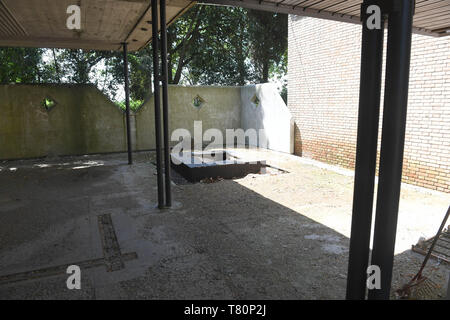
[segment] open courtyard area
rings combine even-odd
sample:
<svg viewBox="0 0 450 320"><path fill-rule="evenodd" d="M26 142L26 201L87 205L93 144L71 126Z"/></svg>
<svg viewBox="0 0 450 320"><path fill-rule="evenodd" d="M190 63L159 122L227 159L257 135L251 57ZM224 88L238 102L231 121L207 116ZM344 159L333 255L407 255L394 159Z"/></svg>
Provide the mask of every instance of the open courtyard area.
<svg viewBox="0 0 450 320"><path fill-rule="evenodd" d="M69 0L0 0L0 300L144 300L146 310L161 311L168 318L200 316L229 319L245 316L286 319L282 312L306 313L302 300L450 300L450 0ZM314 314L332 309L314 306Z"/></svg>
<svg viewBox="0 0 450 320"><path fill-rule="evenodd" d="M268 166L263 174L252 174L236 179L210 179L191 184L172 171L173 206L169 209L157 210L155 152L135 153L135 163L129 166L123 153L74 157L60 157L0 162L0 299L345 299L353 189L353 172L289 154L260 149L233 149L233 153L245 158L265 160ZM402 184L391 295L417 272L424 257L410 250L420 237L429 238L435 234L450 201L450 195ZM436 299L445 298L449 266L432 259L423 273L442 287ZM66 268L71 265L81 266L81 290L68 290Z"/></svg>

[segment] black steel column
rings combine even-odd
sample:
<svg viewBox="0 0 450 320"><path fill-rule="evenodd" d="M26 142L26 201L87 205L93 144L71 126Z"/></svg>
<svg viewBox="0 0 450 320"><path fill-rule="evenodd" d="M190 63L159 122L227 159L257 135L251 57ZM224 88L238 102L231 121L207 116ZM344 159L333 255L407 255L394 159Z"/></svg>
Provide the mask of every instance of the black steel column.
<svg viewBox="0 0 450 320"><path fill-rule="evenodd" d="M381 29L369 29L366 24L368 16L366 12L367 5L374 4L373 0L366 1L361 6L362 28L362 41L358 122L356 158L351 233L346 295L346 299L365 299L368 261L369 261L371 225L373 206L375 171L376 167L377 145L379 118L381 86L384 24L384 19L382 18Z"/></svg>
<svg viewBox="0 0 450 320"><path fill-rule="evenodd" d="M171 179L170 175L171 163L170 155L169 132L169 118L168 95L168 76L167 53L167 38L166 15L166 0L160 0L161 40L161 55L162 77L161 76L162 84L162 92L163 114L163 123L164 143L165 183L165 187L166 207L170 207L172 205L171 188Z"/></svg>
<svg viewBox="0 0 450 320"><path fill-rule="evenodd" d="M164 189L163 185L162 164L161 132L161 121L160 98L160 87L159 83L160 79L159 72L158 41L158 4L157 0L151 0L152 12L152 40L153 58L154 96L155 118L155 129L156 151L157 173L158 195L158 205L159 209L164 207Z"/></svg>
<svg viewBox="0 0 450 320"><path fill-rule="evenodd" d="M130 126L130 114L129 81L128 63L127 52L127 43L123 43L123 56L124 70L125 92L126 114L126 128L127 140L128 162L130 164L132 164L132 147L131 143Z"/></svg>
<svg viewBox="0 0 450 320"><path fill-rule="evenodd" d="M389 299L391 284L399 201L401 182L408 93L413 14L414 10L414 1L408 0L396 0L393 11L389 13L388 38L384 106L380 162L379 179L373 250L371 264L379 266L381 271L381 289L373 289L369 291L369 299Z"/></svg>

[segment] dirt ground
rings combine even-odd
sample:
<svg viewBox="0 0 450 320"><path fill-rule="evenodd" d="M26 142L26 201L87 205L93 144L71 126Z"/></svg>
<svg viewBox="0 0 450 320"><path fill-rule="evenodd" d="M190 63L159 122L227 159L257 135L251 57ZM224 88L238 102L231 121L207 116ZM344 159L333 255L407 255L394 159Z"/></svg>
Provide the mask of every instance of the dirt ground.
<svg viewBox="0 0 450 320"><path fill-rule="evenodd" d="M0 299L307 299L343 299L345 294L353 187L352 172L294 156L265 150L250 150L236 149L235 153L241 157L266 160L269 165L283 169L286 173L271 169L264 175L251 174L243 178L209 183L183 183L177 176L172 185L174 202L173 209L156 210L156 172L153 153L138 153L132 166L126 165L126 154L121 154L0 162ZM408 281L420 266L423 256L409 250L422 237L429 238L437 231L450 201L450 195L404 185L402 189L394 266L393 290ZM450 268L432 259L425 273L441 286L439 294L445 296ZM82 290L68 290L66 286L66 267L73 264L80 265L82 270Z"/></svg>

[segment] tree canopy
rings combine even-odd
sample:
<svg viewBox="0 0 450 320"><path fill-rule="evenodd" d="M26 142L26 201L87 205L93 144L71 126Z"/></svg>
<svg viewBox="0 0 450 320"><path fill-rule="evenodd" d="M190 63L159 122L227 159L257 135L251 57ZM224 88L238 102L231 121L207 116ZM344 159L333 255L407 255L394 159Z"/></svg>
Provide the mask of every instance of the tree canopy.
<svg viewBox="0 0 450 320"><path fill-rule="evenodd" d="M42 58L43 49L17 48L0 48L0 83L39 83L45 80L41 71L39 68Z"/></svg>

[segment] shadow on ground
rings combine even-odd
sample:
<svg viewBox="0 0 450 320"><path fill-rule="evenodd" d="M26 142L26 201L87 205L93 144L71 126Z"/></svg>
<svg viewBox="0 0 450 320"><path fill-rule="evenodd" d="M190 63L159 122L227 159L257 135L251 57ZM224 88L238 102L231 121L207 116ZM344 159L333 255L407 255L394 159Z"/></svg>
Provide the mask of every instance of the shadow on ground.
<svg viewBox="0 0 450 320"><path fill-rule="evenodd" d="M173 186L174 209L159 210L155 209L156 189L155 167L143 156L132 166L125 165L125 155L117 155L105 162L96 157L56 164L39 162L9 163L0 167L0 299L343 299L345 292L349 239L342 234L270 199L242 185L239 181L227 180L209 184L202 183ZM422 256L406 251L395 258L401 263L394 273L397 280L414 271ZM82 290L67 290L65 266L77 263L86 263L82 271ZM119 253L111 258L110 253L114 250L114 239L105 240L105 231L100 231L98 218L101 214L111 216ZM124 266L113 272L107 271L110 260L119 259ZM129 253L136 253L137 259L120 258ZM266 183L270 184L271 177L265 177Z"/></svg>

